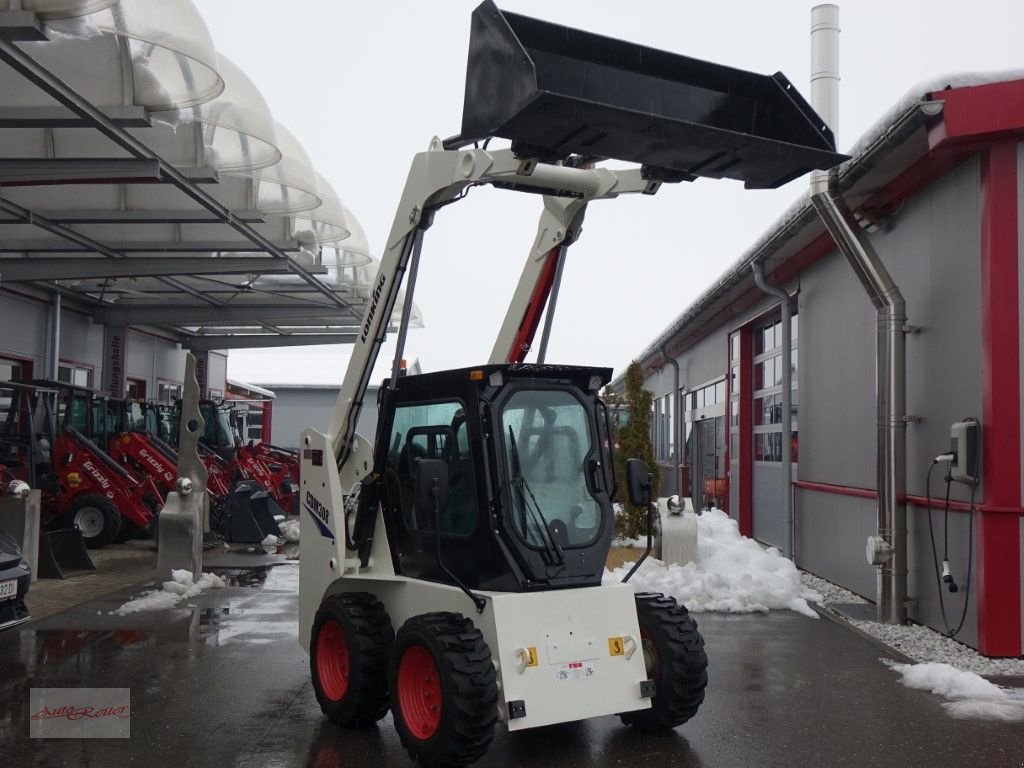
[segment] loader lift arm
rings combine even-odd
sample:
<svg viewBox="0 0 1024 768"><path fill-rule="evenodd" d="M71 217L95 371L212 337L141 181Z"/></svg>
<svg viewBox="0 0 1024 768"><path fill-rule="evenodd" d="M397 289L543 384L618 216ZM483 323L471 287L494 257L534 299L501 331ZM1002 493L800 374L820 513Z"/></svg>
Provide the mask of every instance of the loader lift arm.
<svg viewBox="0 0 1024 768"><path fill-rule="evenodd" d="M434 137L428 151L415 155L371 293L364 322L354 347L329 427L338 468L343 467L351 454L359 412L406 272L412 274L424 233L438 209L460 198L470 187L489 184L503 188L544 193L544 206L527 266L527 273L550 271L551 256L577 237L586 206L591 200L613 198L622 194L655 193L662 181L646 178L639 167L615 171L604 168L578 168L518 157L512 149L489 151L479 149L445 150L440 139ZM508 338L507 353L516 345L521 323L512 308L520 309L519 318L527 316L534 307L542 308L548 294L538 295L526 279L521 280L495 350ZM406 311L411 307L412 291L406 294ZM401 337L396 359L402 357Z"/></svg>

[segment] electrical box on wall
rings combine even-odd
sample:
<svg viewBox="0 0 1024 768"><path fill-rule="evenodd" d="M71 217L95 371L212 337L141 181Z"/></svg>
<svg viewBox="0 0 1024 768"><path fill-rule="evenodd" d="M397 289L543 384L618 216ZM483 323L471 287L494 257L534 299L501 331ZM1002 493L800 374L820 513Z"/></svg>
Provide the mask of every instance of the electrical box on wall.
<svg viewBox="0 0 1024 768"><path fill-rule="evenodd" d="M954 481L960 482L968 485L977 485L980 477L980 465L979 461L980 445L980 428L978 422L971 417L962 421L954 423L951 427L951 452L954 458L950 466L950 475Z"/></svg>

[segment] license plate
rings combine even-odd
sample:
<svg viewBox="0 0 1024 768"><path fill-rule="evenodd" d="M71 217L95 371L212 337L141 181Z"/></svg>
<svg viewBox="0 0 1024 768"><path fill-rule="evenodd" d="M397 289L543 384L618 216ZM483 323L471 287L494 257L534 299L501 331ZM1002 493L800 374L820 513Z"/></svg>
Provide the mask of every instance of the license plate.
<svg viewBox="0 0 1024 768"><path fill-rule="evenodd" d="M17 584L17 579L13 580L9 580L0 582L0 601L9 599L16 598L18 589Z"/></svg>

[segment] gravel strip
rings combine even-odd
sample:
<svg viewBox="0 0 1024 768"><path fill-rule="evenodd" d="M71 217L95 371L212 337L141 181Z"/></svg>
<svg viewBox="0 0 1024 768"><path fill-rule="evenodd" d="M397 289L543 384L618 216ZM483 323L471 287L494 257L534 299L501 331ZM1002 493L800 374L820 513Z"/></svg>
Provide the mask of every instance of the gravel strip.
<svg viewBox="0 0 1024 768"><path fill-rule="evenodd" d="M920 625L892 625L871 621L860 621L852 620L830 608L830 604L841 603L852 603L865 604L869 602L862 597L832 583L806 572L801 572L801 579L805 586L822 595L821 605L852 625L918 662L940 662L949 664L963 670L987 676L1024 676L1024 659L993 659L985 657L973 649L928 627Z"/></svg>

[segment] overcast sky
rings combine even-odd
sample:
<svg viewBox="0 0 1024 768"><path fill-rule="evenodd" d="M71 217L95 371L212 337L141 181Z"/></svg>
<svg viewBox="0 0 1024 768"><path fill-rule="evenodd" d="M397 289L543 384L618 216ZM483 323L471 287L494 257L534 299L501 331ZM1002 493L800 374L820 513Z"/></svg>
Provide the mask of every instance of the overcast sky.
<svg viewBox="0 0 1024 768"><path fill-rule="evenodd" d="M385 241L413 154L426 148L432 136L454 135L460 129L470 14L478 0L413 1L409 0L195 0L220 51L241 66L263 93L276 118L298 135L316 166L363 225L375 256ZM548 356L550 362L613 366L617 373L740 256L805 188L805 178L773 191L745 191L738 182L704 180L665 187L657 194L591 204L581 240L570 249ZM1020 38L1024 23L1024 3L1008 0L858 0L842 3L840 150L846 149L915 84L948 73L1024 67ZM427 328L411 332L406 354L431 371L485 362L535 234L540 202L538 197L483 188L441 213L426 237L416 298ZM790 0L709 3L678 0L498 0L504 9L760 73L784 72L806 96L809 91L809 13L813 3ZM348 357L344 346L230 352L229 376L255 383L340 383Z"/></svg>

